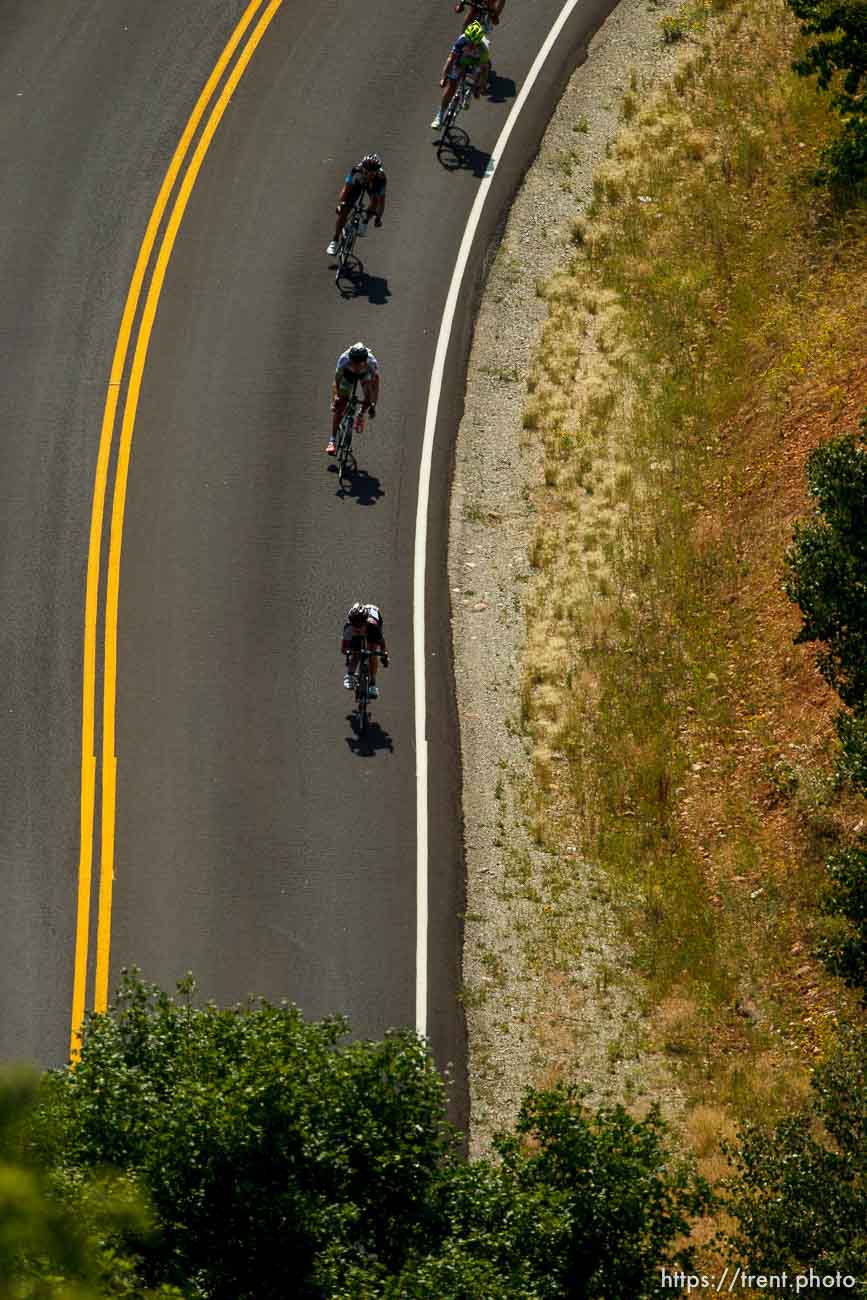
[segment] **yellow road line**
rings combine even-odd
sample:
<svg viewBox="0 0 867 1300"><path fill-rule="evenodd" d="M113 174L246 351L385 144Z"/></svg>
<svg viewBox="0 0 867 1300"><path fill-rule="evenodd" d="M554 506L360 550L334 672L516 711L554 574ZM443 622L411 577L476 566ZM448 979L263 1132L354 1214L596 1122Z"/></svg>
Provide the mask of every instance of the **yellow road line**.
<svg viewBox="0 0 867 1300"><path fill-rule="evenodd" d="M96 781L95 728L96 661L96 629L99 593L99 575L108 470L120 387L134 321L148 264L171 193L198 126L229 63L264 0L251 0L225 47L195 105L169 165L149 219L136 262L117 337L103 415L94 484L86 582L83 663L80 846L70 1048L70 1060L77 1060L80 1048L79 1034L85 1011L92 875L92 854ZM113 745L112 741L112 827L114 814Z"/></svg>
<svg viewBox="0 0 867 1300"><path fill-rule="evenodd" d="M102 830L94 1010L103 1012L107 1006L114 850L116 797L115 715L117 667L117 627L123 523L130 453L141 384L155 315L175 240L197 176L230 99L282 0L270 0L230 73L206 123L182 181L161 244L145 302L132 363L121 430L113 500L107 580L103 682L103 707Z"/></svg>

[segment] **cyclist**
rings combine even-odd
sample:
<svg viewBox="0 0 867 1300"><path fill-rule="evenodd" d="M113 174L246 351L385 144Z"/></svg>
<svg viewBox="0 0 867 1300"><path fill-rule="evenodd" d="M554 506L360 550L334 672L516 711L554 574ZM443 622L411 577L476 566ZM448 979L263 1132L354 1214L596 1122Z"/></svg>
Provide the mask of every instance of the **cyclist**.
<svg viewBox="0 0 867 1300"><path fill-rule="evenodd" d="M498 25L504 8L506 0L479 0L479 3L472 3L472 0L460 0L454 7L455 12L460 14L469 7L469 13L464 25L464 31L473 21L480 20L486 29L490 31L490 24ZM486 24L485 19L491 20Z"/></svg>
<svg viewBox="0 0 867 1300"><path fill-rule="evenodd" d="M357 199L364 193L369 197L359 234L366 234L369 216L373 213L375 227L381 227L384 209L387 179L379 154L371 153L361 159L346 175L339 196L336 210L337 218L334 237L325 250L330 257L337 253L338 244L344 224Z"/></svg>
<svg viewBox="0 0 867 1300"><path fill-rule="evenodd" d="M475 74L473 93L476 98L485 89L491 62L489 45L480 22L472 22L455 42L445 65L439 84L444 90L440 108L431 123L432 130L441 128L444 114L462 76Z"/></svg>
<svg viewBox="0 0 867 1300"><path fill-rule="evenodd" d="M377 605L356 601L349 609L342 635L341 652L345 657L346 672L344 678L344 687L351 690L356 686L355 674L359 659L359 651L365 647L369 650L380 652L369 659L370 686L369 695L372 700L378 698L379 693L376 683L379 660L387 668L389 663L381 610Z"/></svg>
<svg viewBox="0 0 867 1300"><path fill-rule="evenodd" d="M332 390L332 434L325 451L329 455L336 455L336 437L340 422L357 383L361 383L364 394L362 412L367 410L371 418L375 417L380 381L379 366L377 360L364 343L359 341L353 345L338 358Z"/></svg>

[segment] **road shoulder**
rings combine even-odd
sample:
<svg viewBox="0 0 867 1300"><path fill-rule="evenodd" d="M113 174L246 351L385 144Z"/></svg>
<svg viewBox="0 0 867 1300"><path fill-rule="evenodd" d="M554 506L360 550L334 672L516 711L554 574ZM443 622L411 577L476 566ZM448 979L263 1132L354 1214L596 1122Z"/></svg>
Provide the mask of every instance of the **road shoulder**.
<svg viewBox="0 0 867 1300"><path fill-rule="evenodd" d="M632 86L646 87L669 69L675 56L662 42L660 20L677 6L623 0L591 42L588 60L574 73L549 124L536 160L517 194L484 288L469 362L465 408L457 439L450 517L449 574L457 699L460 719L467 887L463 987L468 1032L472 1155L486 1150L494 1130L511 1124L525 1088L565 1077L587 1086L591 1100L637 1101L646 1094L675 1096L658 1063L628 1049L641 1038L640 989L623 976L628 962L602 883L588 862L557 862L537 844L527 814L531 779L530 748L521 726L521 690L533 576L528 551L539 517L535 494L543 482L542 446L522 428L527 376L549 309L537 290L570 257L572 224L590 205L593 173L622 125L621 102ZM582 953L558 953L556 903L550 886L566 866L572 886L571 906L587 917Z"/></svg>

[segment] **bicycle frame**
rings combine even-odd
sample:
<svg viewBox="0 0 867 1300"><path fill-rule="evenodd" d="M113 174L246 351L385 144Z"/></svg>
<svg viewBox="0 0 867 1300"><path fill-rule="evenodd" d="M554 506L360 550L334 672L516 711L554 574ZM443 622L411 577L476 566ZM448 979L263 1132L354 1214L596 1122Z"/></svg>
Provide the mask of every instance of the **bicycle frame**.
<svg viewBox="0 0 867 1300"><path fill-rule="evenodd" d="M350 473L358 469L352 449L353 432L362 430L363 418L361 409L362 402L357 394L358 380L356 379L338 428L336 440L336 460L339 481L344 478L347 467L351 466Z"/></svg>
<svg viewBox="0 0 867 1300"><path fill-rule="evenodd" d="M472 75L468 73L464 75L458 92L460 95L460 109L463 110L467 108L469 101L475 90L478 79L478 72Z"/></svg>
<svg viewBox="0 0 867 1300"><path fill-rule="evenodd" d="M350 259L358 234L364 211L365 192L361 192L356 199L342 229L338 246L338 265L335 279L335 283L339 281Z"/></svg>
<svg viewBox="0 0 867 1300"><path fill-rule="evenodd" d="M441 139L441 143L445 141L450 130L454 125L461 110L466 108L477 82L478 71L464 70L459 78L453 95L447 107L443 120L443 133Z"/></svg>
<svg viewBox="0 0 867 1300"><path fill-rule="evenodd" d="M359 661L356 670L356 684L355 695L357 711L359 722L359 730L363 732L366 728L368 717L368 712L370 680L370 659L375 656L380 656L383 652L379 650L370 650L365 647L358 651Z"/></svg>

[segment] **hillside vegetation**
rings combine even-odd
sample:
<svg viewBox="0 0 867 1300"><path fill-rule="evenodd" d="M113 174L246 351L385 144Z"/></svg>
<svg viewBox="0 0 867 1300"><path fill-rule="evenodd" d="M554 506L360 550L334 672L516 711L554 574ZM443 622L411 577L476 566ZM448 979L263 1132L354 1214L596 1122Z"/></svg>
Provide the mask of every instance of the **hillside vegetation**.
<svg viewBox="0 0 867 1300"><path fill-rule="evenodd" d="M535 775L526 796L528 824L548 863L540 907L559 965L548 973L569 1016L582 1011L564 971L587 937L572 873L579 852L614 910L634 969L607 973L641 983L647 1030L616 1045L623 1054L663 1056L685 1105L666 1117L657 1106L588 1105L574 1070L527 1093L513 1132L500 1132L487 1157L468 1161L446 1119L447 1089L424 1043L407 1031L375 1043L350 1041L344 1021L306 1022L296 1008L258 1002L227 1009L198 1005L191 978L172 997L128 973L109 1012L89 1017L75 1068L0 1079L0 1300L139 1300L642 1300L669 1291L867 1296L867 257L867 206L862 173L867 14L863 0L690 0L659 32L685 52L672 82L648 95L636 75L622 105L623 129L596 181L592 217L575 223L572 261L539 290L551 307L524 409L524 436L544 443L521 704Z"/></svg>
<svg viewBox="0 0 867 1300"><path fill-rule="evenodd" d="M804 73L840 61L841 23L849 23L847 58L863 78L867 53L866 7L765 0L688 4L664 29L685 51L673 82L646 99L637 83L622 102L623 129L596 181L592 219L575 223L575 258L542 291L551 307L523 421L528 437L545 440L545 487L539 494L523 711L533 743L534 777L528 811L536 839L550 851L549 905L557 911L564 949L583 943L581 913L570 909L569 847L577 843L610 893L645 986L649 1037L622 1050L663 1049L686 1097L685 1135L712 1181L731 1172L721 1144L742 1125L769 1124L811 1102L812 1067L836 1047L840 1025L861 1023L858 964L863 974L865 782L851 762L841 764L840 738L863 734L863 687L857 679L850 698L798 630L824 644L840 626L853 628L851 651L864 657L867 503L858 428L867 404L867 225L852 139L863 140L863 81L850 76L847 96L824 95ZM812 515L806 472L809 454L835 437L848 447L850 532L857 540L834 555L843 608L807 611L812 573L799 590L786 561L798 519ZM866 1217L863 1088L853 1114L859 1194L853 1220ZM795 14L831 41L831 59L812 58ZM842 112L849 146L840 152ZM727 1221L717 1216L700 1238Z"/></svg>

